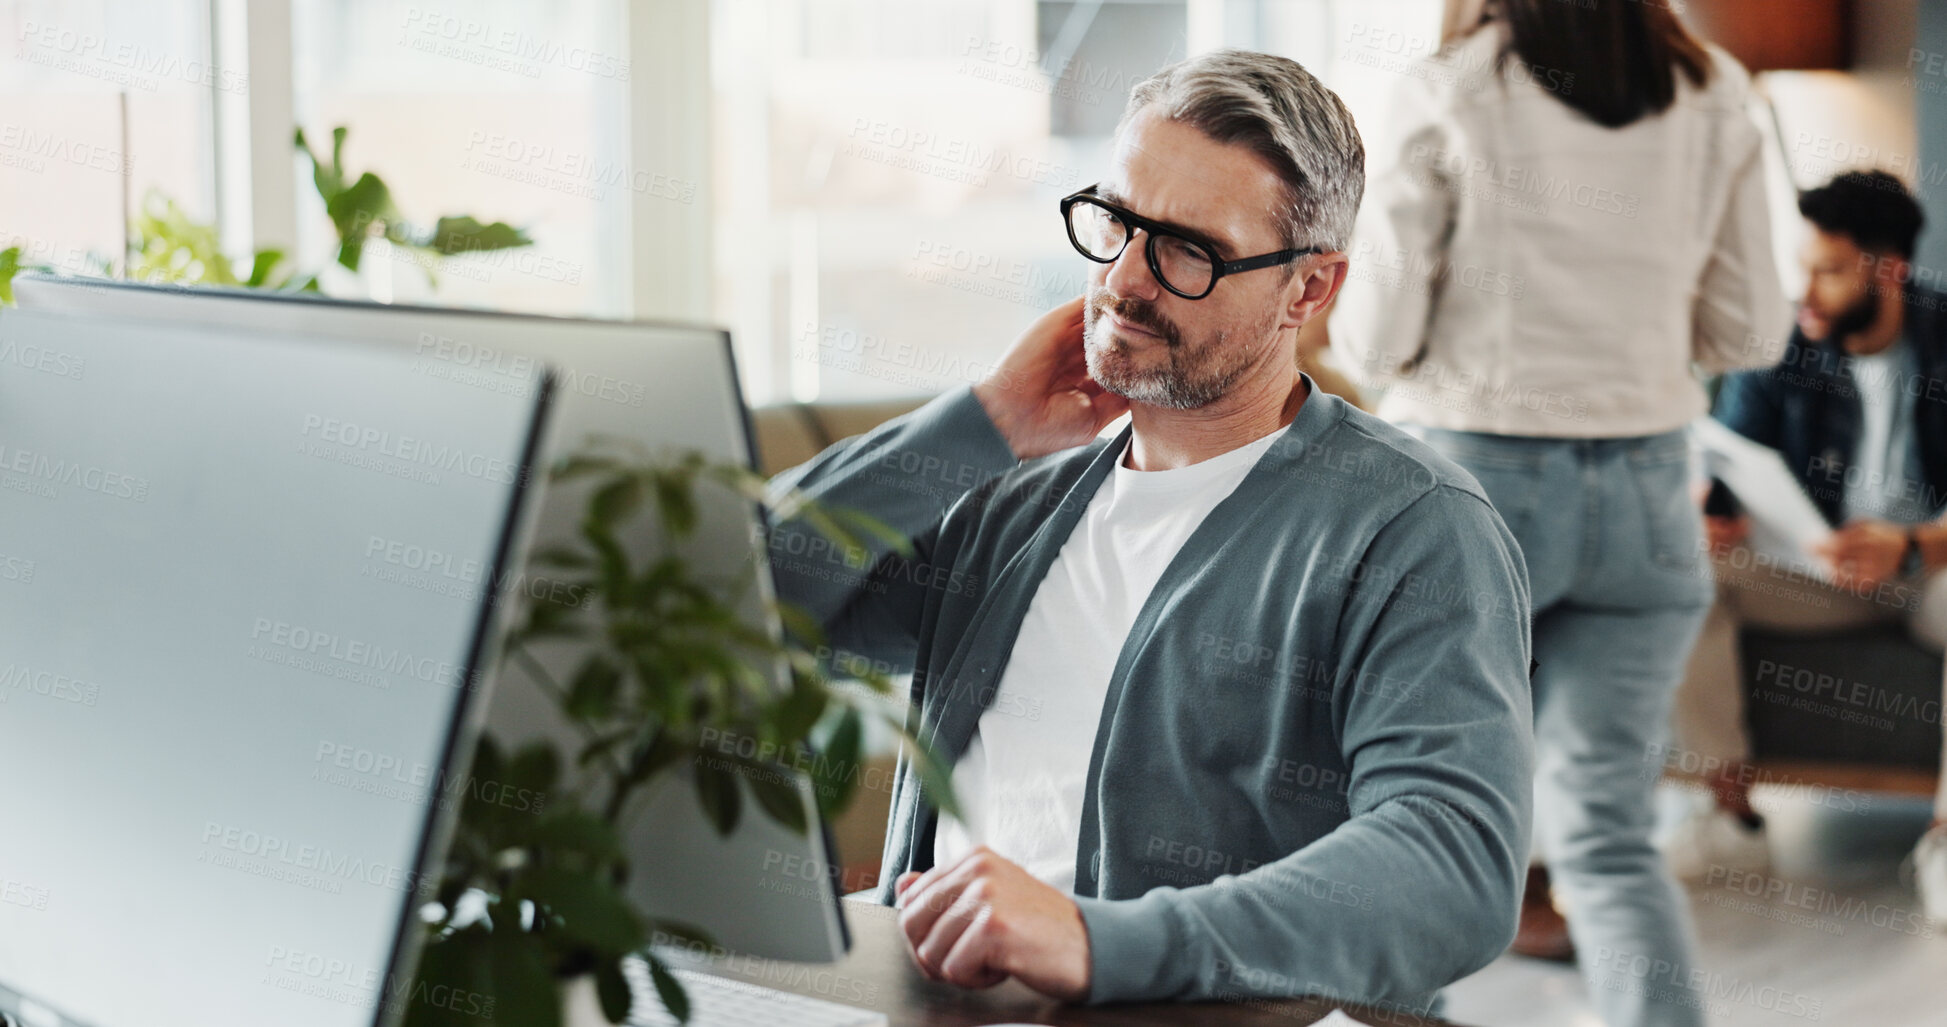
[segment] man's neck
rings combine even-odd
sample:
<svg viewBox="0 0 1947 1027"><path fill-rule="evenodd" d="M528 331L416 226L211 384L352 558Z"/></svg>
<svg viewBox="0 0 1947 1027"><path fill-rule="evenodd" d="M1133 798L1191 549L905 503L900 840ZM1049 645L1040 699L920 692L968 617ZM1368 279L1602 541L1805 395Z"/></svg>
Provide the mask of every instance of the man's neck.
<svg viewBox="0 0 1947 1027"><path fill-rule="evenodd" d="M1181 410L1131 402L1132 438L1126 465L1135 470L1152 471L1175 469L1207 460L1260 439L1292 421L1307 397L1304 382L1295 365L1280 373L1260 375L1254 384L1237 389L1215 402L1197 409Z"/></svg>

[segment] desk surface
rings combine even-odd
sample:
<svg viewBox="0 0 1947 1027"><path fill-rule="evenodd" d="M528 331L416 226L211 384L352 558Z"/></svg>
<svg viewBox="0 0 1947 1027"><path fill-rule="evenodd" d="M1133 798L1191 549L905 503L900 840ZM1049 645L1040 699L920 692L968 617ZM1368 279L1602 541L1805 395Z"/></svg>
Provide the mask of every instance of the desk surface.
<svg viewBox="0 0 1947 1027"><path fill-rule="evenodd" d="M897 927L897 911L868 902L846 901L845 909L854 944L844 960L830 965L787 964L734 957L698 965L697 969L730 978L885 1013L892 1027L967 1027L1012 1022L1072 1027L1103 1025L1114 1027L1192 1023L1244 1027L1309 1025L1338 1006L1318 1000L1253 1001L1247 1004L1135 1004L1099 1007L1070 1006L1040 995L1013 981L982 991L969 991L923 978L909 959ZM1356 1008L1346 1009L1355 1018L1389 1027L1439 1027L1443 1022L1395 1013L1363 1014Z"/></svg>

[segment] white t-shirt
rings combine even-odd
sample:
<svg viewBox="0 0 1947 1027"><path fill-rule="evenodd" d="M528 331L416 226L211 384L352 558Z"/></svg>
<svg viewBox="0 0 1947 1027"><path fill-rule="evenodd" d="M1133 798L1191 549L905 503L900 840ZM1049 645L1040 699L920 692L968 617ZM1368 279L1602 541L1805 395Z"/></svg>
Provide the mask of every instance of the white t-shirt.
<svg viewBox="0 0 1947 1027"><path fill-rule="evenodd" d="M1183 468L1146 472L1126 468L1126 446L1035 592L994 698L951 776L966 822L942 816L935 837L935 865L944 865L983 843L1048 885L1073 893L1086 778L1103 703L1117 659L1133 623L1164 570L1205 517L1238 486L1283 429L1213 458Z"/></svg>
<svg viewBox="0 0 1947 1027"><path fill-rule="evenodd" d="M1903 337L1877 354L1851 358L1851 372L1861 401L1861 432L1851 466L1847 467L1844 479L1844 507L1847 518L1866 517L1901 523L1916 523L1930 519L1916 492L1919 483L1911 481L1907 473L1914 417L1911 392L1906 388Z"/></svg>

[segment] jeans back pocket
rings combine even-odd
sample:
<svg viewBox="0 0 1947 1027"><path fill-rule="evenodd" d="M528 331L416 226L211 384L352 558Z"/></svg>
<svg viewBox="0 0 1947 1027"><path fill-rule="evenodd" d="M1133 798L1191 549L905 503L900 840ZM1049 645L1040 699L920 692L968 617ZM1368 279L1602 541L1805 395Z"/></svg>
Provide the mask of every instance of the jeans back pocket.
<svg viewBox="0 0 1947 1027"><path fill-rule="evenodd" d="M1690 492L1690 450L1686 434L1681 430L1644 439L1627 450L1628 471L1643 511L1647 551L1652 564L1662 569L1687 574L1699 572L1703 539L1701 514Z"/></svg>

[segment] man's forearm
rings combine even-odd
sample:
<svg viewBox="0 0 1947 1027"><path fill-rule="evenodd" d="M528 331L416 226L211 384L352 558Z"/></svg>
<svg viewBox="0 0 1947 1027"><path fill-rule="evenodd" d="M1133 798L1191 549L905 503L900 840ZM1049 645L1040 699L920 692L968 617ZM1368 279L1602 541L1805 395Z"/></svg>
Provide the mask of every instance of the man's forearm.
<svg viewBox="0 0 1947 1027"><path fill-rule="evenodd" d="M1402 796L1348 822L1331 835L1292 855L1234 878L1185 889L1158 888L1135 900L1078 899L1094 954L1090 1001L1238 999L1314 995L1423 1009L1438 988L1488 962L1512 937L1519 885L1518 816L1507 810L1483 811L1429 796Z"/></svg>

